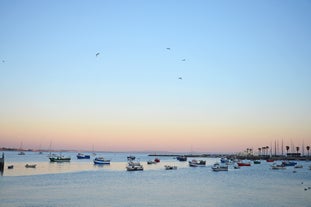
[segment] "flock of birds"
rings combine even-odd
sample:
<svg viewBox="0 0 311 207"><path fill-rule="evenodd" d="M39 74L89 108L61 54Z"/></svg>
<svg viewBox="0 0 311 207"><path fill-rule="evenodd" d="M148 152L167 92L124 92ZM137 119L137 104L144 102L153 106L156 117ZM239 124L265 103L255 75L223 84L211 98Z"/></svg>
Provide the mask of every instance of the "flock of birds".
<svg viewBox="0 0 311 207"><path fill-rule="evenodd" d="M100 54L100 52L97 52L95 55L97 58ZM182 77L180 76L177 78L180 80L182 80ZM169 47L167 47L166 50L171 50L171 48ZM186 59L182 59L181 61L186 61Z"/></svg>
<svg viewBox="0 0 311 207"><path fill-rule="evenodd" d="M97 58L100 54L100 52L97 52L95 55ZM183 79L180 75L178 78L178 80L182 80ZM167 47L166 50L171 50L171 48L169 47ZM183 61L183 62L187 60L185 59L180 60ZM2 63L5 63L5 60L2 60Z"/></svg>

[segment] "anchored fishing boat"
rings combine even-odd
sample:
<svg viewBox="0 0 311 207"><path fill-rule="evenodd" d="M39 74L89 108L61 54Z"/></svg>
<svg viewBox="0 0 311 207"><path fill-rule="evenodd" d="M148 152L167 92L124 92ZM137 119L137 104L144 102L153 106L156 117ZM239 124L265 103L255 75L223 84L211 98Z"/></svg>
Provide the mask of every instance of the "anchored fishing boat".
<svg viewBox="0 0 311 207"><path fill-rule="evenodd" d="M96 157L94 160L94 164L98 164L100 165L107 164L105 165L109 164L108 165L110 164L110 160L104 159L104 157Z"/></svg>

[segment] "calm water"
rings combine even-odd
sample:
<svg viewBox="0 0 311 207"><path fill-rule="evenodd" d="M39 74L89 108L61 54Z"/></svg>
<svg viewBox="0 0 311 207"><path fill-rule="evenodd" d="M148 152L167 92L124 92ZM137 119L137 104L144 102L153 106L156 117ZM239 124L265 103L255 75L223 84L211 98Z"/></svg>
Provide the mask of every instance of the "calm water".
<svg viewBox="0 0 311 207"><path fill-rule="evenodd" d="M125 171L127 153L106 153L101 155L112 160L111 165L102 167L94 166L90 160L79 160L75 158L76 153L68 153L63 155L70 155L73 160L69 163L49 163L47 153L42 155L28 152L25 156L18 156L16 152L6 152L6 164L4 174L0 178L0 206L11 207L33 207L46 206L50 207L67 206L81 207L90 206L132 207L149 206L190 207L207 206L236 206L240 207L259 206L265 206L304 207L311 206L311 190L303 190L311 185L311 172L308 168L311 162L299 162L305 167L297 170L290 166L285 170L270 170L269 163L263 162L259 165L237 169L230 168L228 172L213 172L210 167L217 159L207 159L207 167L190 168L186 163L179 162L169 157L161 157L161 163L154 165L147 165L146 161L153 158L143 154L134 154L144 166L145 171L129 172ZM164 164L173 164L178 166L177 170L168 171L164 170ZM37 163L37 169L27 169L23 166L27 163ZM6 166L14 163L14 170L8 170ZM294 169L298 173L293 173Z"/></svg>

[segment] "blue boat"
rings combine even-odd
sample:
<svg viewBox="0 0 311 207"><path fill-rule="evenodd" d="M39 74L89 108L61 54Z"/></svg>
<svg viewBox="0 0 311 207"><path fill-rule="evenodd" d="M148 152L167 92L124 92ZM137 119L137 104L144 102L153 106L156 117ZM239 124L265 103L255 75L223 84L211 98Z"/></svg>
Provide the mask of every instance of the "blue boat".
<svg viewBox="0 0 311 207"><path fill-rule="evenodd" d="M90 159L90 155L87 155L80 153L77 154L77 159Z"/></svg>
<svg viewBox="0 0 311 207"><path fill-rule="evenodd" d="M283 160L282 165L287 166L294 166L298 163L297 162L289 161L284 161Z"/></svg>
<svg viewBox="0 0 311 207"><path fill-rule="evenodd" d="M102 157L96 157L94 160L94 164L98 164L101 165L106 164L110 164L110 160L107 160Z"/></svg>

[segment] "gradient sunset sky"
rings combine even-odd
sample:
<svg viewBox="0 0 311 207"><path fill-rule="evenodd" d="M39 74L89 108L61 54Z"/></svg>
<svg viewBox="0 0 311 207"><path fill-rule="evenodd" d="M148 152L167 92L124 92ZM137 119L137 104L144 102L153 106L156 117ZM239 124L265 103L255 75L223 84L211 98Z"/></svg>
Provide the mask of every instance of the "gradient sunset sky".
<svg viewBox="0 0 311 207"><path fill-rule="evenodd" d="M51 141L54 149L77 149L96 150L119 151L169 151L238 152L250 147L256 148L283 140L285 145L311 145L311 1L262 0L258 1L159 0L155 1L140 0L126 1L84 0L58 0L34 1L0 0L0 147L19 147L22 142L24 148L48 148Z"/></svg>

